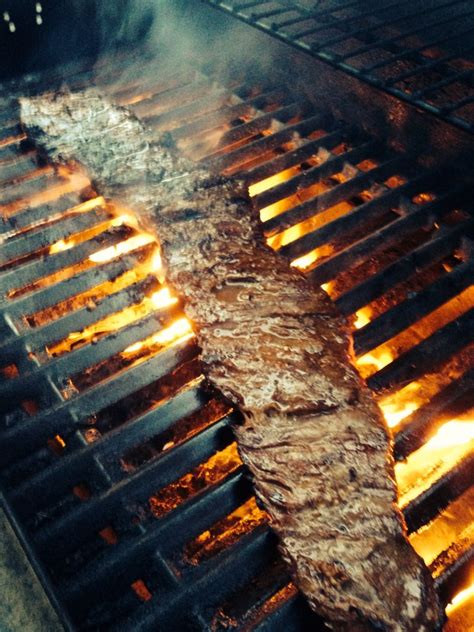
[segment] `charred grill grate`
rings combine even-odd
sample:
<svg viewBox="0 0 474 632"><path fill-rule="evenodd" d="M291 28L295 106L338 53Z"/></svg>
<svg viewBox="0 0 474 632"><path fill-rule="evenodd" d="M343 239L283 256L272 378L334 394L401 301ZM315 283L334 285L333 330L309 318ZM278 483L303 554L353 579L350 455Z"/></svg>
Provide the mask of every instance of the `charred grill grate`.
<svg viewBox="0 0 474 632"><path fill-rule="evenodd" d="M2 486L33 553L49 571L49 591L62 602L66 624L83 629L156 629L157 621L197 629L235 627L236 618L261 631L278 624L288 629L323 629L292 586L277 554L276 542L267 525L266 516L255 504L252 487L236 451L231 424L236 415L202 380L195 346L186 327L173 334L180 305L145 304L164 289L160 281L159 252L155 239L141 230L128 210L114 207L95 194L88 180L75 170L51 169L44 180L34 148L25 147L23 134L8 139L1 149L9 154L0 165L4 186L1 258L2 321L0 404L2 411ZM230 535L224 550L206 551L206 532L222 522ZM233 604L243 590L248 596ZM172 330L161 342L155 337ZM139 347L153 335L152 342Z"/></svg>
<svg viewBox="0 0 474 632"><path fill-rule="evenodd" d="M77 170L53 169L41 164L16 123L13 112L0 152L5 214L1 257L3 383L0 387L2 409L6 420L2 432L2 487L36 553L51 575L52 588L77 626L84 628L155 629L157 624L181 621L198 629L323 629L287 579L264 515L245 520L234 512L254 499L243 465L232 454L234 416L202 380L192 339L123 360L123 353L176 320L179 308L154 309L113 330L97 329L86 343L72 341L67 351L52 356L44 350L163 289L157 266L148 266L156 254L156 242L147 239L119 258L90 260L95 254L143 234L127 212L103 201ZM447 419L468 414L473 404L472 250L473 220L468 186L454 184L450 171L430 172L381 143L318 112L284 88L243 80L227 87L196 71L156 73L155 65L141 71L139 80L117 88L113 75L96 81L120 104L130 108L149 126L150 138L167 135L183 153L227 175L245 179L269 244L324 287L344 312L356 321L355 350L361 359L381 348L389 359L375 358L366 376L384 408L392 396L420 382L420 404L394 428L396 454L401 460L415 454ZM470 497L474 462L469 452L437 476L427 476L424 490L410 498L410 481L403 510L412 536L448 511L462 511ZM461 537L429 563L445 603L460 589L472 568L473 549L467 524ZM239 526L223 547L201 557L190 545L208 531L214 535L228 516ZM460 309L441 314L441 325L430 323L410 340L387 350L386 344L456 300ZM138 268L143 274L96 298L97 289ZM435 393L424 393L426 375L438 385ZM78 87L92 78L87 71L71 80ZM48 308L66 305L53 320L47 320ZM92 302L74 303L78 294L92 293ZM370 305L369 322L356 323ZM211 460L222 454L223 470Z"/></svg>
<svg viewBox="0 0 474 632"><path fill-rule="evenodd" d="M474 96L472 92L474 35L474 9L468 0L434 0L427 2L418 2L385 0L367 3L355 1L333 0L319 4L313 3L314 9L305 8L304 2L258 0L247 2L236 0L204 0L211 4L264 31L371 85L470 132L474 132Z"/></svg>

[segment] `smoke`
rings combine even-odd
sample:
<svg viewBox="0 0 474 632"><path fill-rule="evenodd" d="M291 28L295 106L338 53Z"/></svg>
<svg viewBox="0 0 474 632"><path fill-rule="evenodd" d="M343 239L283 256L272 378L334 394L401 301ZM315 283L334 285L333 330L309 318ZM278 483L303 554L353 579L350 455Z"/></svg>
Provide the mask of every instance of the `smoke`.
<svg viewBox="0 0 474 632"><path fill-rule="evenodd" d="M102 2L97 8L96 25L100 29L103 53L114 51L126 59L126 63L117 65L116 82L127 82L132 75L136 75L137 69L132 67L134 60L138 63L144 58L152 59L158 66L166 64L179 71L188 64L197 69L212 67L212 76L221 81L234 77L236 72L248 67L264 76L271 73L275 60L268 47L262 47L259 33L235 20L231 20L215 8L208 7L204 2L167 0L115 0L112 2Z"/></svg>

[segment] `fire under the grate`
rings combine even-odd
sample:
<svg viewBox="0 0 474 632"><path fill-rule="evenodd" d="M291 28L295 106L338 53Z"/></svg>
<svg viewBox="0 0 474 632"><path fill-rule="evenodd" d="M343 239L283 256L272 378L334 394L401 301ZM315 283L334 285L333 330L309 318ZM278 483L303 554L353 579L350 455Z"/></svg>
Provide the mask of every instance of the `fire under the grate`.
<svg viewBox="0 0 474 632"><path fill-rule="evenodd" d="M269 244L324 288L353 322L356 365L375 393L394 438L400 503L409 527L410 541L432 570L450 618L446 630L462 630L462 620L472 612L472 494L473 448L472 385L473 357L472 218L465 187L452 185L448 174L423 173L376 143L339 127L304 104L292 103L285 91L247 85L237 91L214 86L215 96L204 76L175 78L164 99L152 89L141 99L142 85L128 91L111 84L121 103L133 107L157 137L166 131L189 157L210 163L223 174L245 178ZM139 227L133 211L97 197L86 177L73 166L17 179L16 190L5 199L6 231L1 291L12 302L3 330L13 332L5 341L4 393L10 393L10 380L25 373L31 396L7 417L7 435L25 441L34 434L28 416L42 415L43 427L37 453L31 456L22 442L12 451L19 464L7 464L4 482L11 487L26 524L43 531L39 550L54 541L59 559L71 549L69 528L77 522L60 517L96 495L107 503L107 488L126 472L131 481L106 509L109 517L134 489L133 474L148 466L150 483L156 484L156 471L167 466L155 456L169 451L175 480L164 479L161 490L150 497L150 512L161 516L194 497L223 498L223 485L241 486L245 477L227 429L230 412L203 384L192 340L192 325L179 311L179 301L160 276L160 254L154 237ZM239 493L239 507L228 507L227 517L215 516L215 526L201 530L187 548L191 567L206 558L207 552L238 543L245 553L269 536L248 489ZM83 552L67 559L67 567L55 570L75 578L76 586L66 598L77 607L92 598L99 603L108 588L92 596L87 587L89 574L76 570L104 544L112 547L129 534L130 524L100 529L100 544L78 534L73 539L82 542ZM260 608L242 613L235 604L223 606L215 619L222 628L249 618L249 628L296 602L295 592L281 568ZM127 449L118 467L107 462L107 444L131 419L143 446L133 452ZM132 555L126 548L102 570L104 581L123 559L139 571L156 540L144 536ZM130 585L131 597L122 602L123 613L133 610L133 600L150 601L154 594L152 577L138 575ZM3 166L9 170L24 162L23 136L9 139L0 150L9 150ZM75 483L72 498L65 498L83 467L81 454L94 469L93 484ZM119 375L126 370L140 396L128 395ZM41 490L47 512L29 504L29 498ZM79 423L67 400L77 396L82 403ZM197 455L178 478L179 464L186 454ZM136 533L149 519L137 505ZM157 417L165 419L162 437L155 438ZM54 380L66 379L59 393L44 362L53 370ZM159 537L174 537L172 519ZM265 561L269 568L279 567L273 551ZM71 437L66 444L58 429L66 426ZM120 388L120 406L111 390ZM72 367L67 354L77 349ZM67 414L59 423L58 410ZM209 129L209 120L220 122Z"/></svg>

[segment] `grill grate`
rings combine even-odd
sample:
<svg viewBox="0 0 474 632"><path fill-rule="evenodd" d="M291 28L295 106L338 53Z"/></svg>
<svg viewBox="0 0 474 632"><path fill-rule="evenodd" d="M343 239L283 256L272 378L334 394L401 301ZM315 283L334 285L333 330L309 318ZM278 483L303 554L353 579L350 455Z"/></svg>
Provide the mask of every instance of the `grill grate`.
<svg viewBox="0 0 474 632"><path fill-rule="evenodd" d="M148 502L189 475L200 481L199 468L216 454L227 454L233 444L232 424L239 420L202 379L193 341L187 340L115 366L108 374L96 369L161 329L179 314L179 304L168 310L154 309L118 329L103 331L83 345L72 343L68 353L46 354L60 340L143 300L161 287L159 273L146 267L157 252L154 238L109 261L90 261L91 256L142 234L128 213L105 202L76 170L53 169L45 177L28 177L44 167L20 130L2 141L0 171L7 201L0 245L1 355L5 360L0 396L5 423L2 429L1 480L11 506L51 576L53 589L79 628L146 630L178 621L192 629L208 629L211 623L232 629L285 630L324 629L289 582L267 522L258 520L232 544L196 565L183 563L185 545L254 497L244 468L239 462L156 518ZM300 101L286 88L252 80L221 86L200 72L167 70L158 76L152 63L134 85L116 86L114 75L96 80L119 103L132 109L149 127L150 139L167 135L185 155L246 182L269 243L325 288L348 316L372 304L376 317L355 332L355 345L359 355L383 345L471 287L473 222L468 185L454 184L451 171L425 171L411 159ZM472 296L468 296L459 314L411 344L367 378L381 400L427 374L440 380L438 388L393 431L398 458L410 457L445 420L472 409ZM402 506L409 529L413 533L470 492L474 461L468 456L427 484L425 491ZM444 601L448 602L473 564L471 544L430 566ZM137 269L143 272L90 303L67 302ZM408 280L417 288L394 299L390 295ZM92 81L89 71L70 79L77 88ZM49 307L66 305L54 320L48 320ZM236 606L250 593L248 607Z"/></svg>
<svg viewBox="0 0 474 632"><path fill-rule="evenodd" d="M266 0L243 2L236 0L205 0L210 4L219 8L293 46L359 79L469 132L474 132L474 98L472 84L474 70L472 56L474 48L474 9L468 0L434 0L427 2L418 2L385 0L371 3L367 9L365 3L333 0L311 10L303 7L301 3L284 0L270 2Z"/></svg>
<svg viewBox="0 0 474 632"><path fill-rule="evenodd" d="M15 141L16 155L0 165L0 176L11 200L5 205L0 248L1 321L2 325L0 399L3 423L0 433L2 442L1 477L7 500L40 568L48 568L50 593L60 602L65 626L77 629L155 629L168 621L192 630L238 626L226 612L238 595L251 593L250 602L239 613L239 621L258 629L271 629L275 621L289 630L324 629L292 585L277 553L277 543L267 524L266 514L255 507L256 517L246 525L239 513L232 523L238 534L221 553L217 550L199 562L186 562L185 547L216 524L254 500L252 485L236 452L231 426L238 418L203 380L197 358L197 348L188 334L168 344L156 344L144 355L134 348L139 342L158 335L179 318L179 304L138 311L126 323L117 316L143 303L161 289L158 245L152 236L142 232L128 211L108 203L94 192L89 181L73 169L53 169L46 180L36 177L32 188L9 190L13 164L16 181L37 170L38 159L35 150ZM176 507L160 495L175 485ZM135 246L124 253L119 246L135 239ZM87 340L75 335L93 328ZM67 340L67 353L56 343Z"/></svg>

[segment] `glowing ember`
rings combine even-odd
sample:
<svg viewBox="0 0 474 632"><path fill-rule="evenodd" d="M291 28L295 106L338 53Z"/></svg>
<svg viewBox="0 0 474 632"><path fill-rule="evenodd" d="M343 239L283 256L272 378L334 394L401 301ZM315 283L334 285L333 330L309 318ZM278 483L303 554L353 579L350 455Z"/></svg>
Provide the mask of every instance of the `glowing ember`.
<svg viewBox="0 0 474 632"><path fill-rule="evenodd" d="M143 233L132 237L115 245L99 251L89 256L89 260L95 263L103 263L151 243L155 241L155 239L151 234Z"/></svg>
<svg viewBox="0 0 474 632"><path fill-rule="evenodd" d="M360 329L369 323L372 315L372 310L368 307L366 307L361 309L356 312L356 319L353 324L356 329Z"/></svg>
<svg viewBox="0 0 474 632"><path fill-rule="evenodd" d="M150 299L156 309L163 309L170 306L174 305L178 302L178 298L172 295L169 289L165 287L151 295Z"/></svg>
<svg viewBox="0 0 474 632"><path fill-rule="evenodd" d="M431 439L408 457L406 461L395 464L395 473L400 495L399 504L404 507L453 468L474 449L474 419L460 420L455 419L445 423Z"/></svg>
<svg viewBox="0 0 474 632"><path fill-rule="evenodd" d="M135 343L126 348L122 353L122 356L133 355L145 348L160 346L166 346L180 342L182 342L193 337L194 335L190 321L185 317L181 317L168 327L155 334L149 338L147 340Z"/></svg>
<svg viewBox="0 0 474 632"><path fill-rule="evenodd" d="M429 523L410 535L409 540L413 547L429 566L441 554L455 543L465 542L474 544L474 487L468 490L441 512Z"/></svg>
<svg viewBox="0 0 474 632"><path fill-rule="evenodd" d="M474 597L474 580L469 587L459 592L448 605L446 608L446 612L448 616L456 609Z"/></svg>
<svg viewBox="0 0 474 632"><path fill-rule="evenodd" d="M298 174L300 171L299 167L292 167L254 184L249 186L249 193L250 197L254 197L259 194L280 184L287 181L292 177Z"/></svg>
<svg viewBox="0 0 474 632"><path fill-rule="evenodd" d="M56 254L56 253L64 251L73 247L73 245L74 245L72 241L67 241L62 239L57 242L56 242L51 246L49 250L49 254Z"/></svg>

